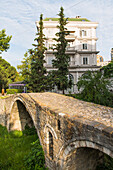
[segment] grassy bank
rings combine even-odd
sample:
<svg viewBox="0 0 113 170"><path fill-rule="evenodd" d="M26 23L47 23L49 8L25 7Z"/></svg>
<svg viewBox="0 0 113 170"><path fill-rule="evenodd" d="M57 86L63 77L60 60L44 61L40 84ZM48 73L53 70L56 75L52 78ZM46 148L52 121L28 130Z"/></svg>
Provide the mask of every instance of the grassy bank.
<svg viewBox="0 0 113 170"><path fill-rule="evenodd" d="M32 130L27 130L23 133L19 131L15 131L8 133L7 129L4 127L0 125L0 170L27 170L40 169L40 164L42 169L46 169L44 167L44 156L42 148L39 142L37 134ZM39 157L36 155L38 152ZM28 133L31 132L33 133Z"/></svg>

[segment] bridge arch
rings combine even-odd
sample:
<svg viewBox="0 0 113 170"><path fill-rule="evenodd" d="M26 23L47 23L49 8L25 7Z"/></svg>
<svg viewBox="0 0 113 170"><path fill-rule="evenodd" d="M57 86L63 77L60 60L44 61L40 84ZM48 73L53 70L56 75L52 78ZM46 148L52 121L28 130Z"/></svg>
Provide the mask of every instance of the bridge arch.
<svg viewBox="0 0 113 170"><path fill-rule="evenodd" d="M20 95L19 97L17 96L16 96L11 104L9 112L10 112L10 115L8 117L7 124L7 128L9 131L12 130L24 130L26 124L28 124L28 126L33 127L31 126L35 126L36 129L36 123L35 118L32 113L32 108L30 108L28 102L26 102L23 98L22 99Z"/></svg>
<svg viewBox="0 0 113 170"><path fill-rule="evenodd" d="M100 163L103 159L103 155L106 154L111 157L113 158L113 153L107 148L97 143L90 141L80 140L72 140L74 141L70 141L67 145L62 146L59 153L56 157L57 157L57 166L58 170L60 169L64 170L66 169L68 170L68 166L69 168L75 170L73 169L80 170L78 169L88 170L88 168L94 170L95 170L95 167L100 160Z"/></svg>
<svg viewBox="0 0 113 170"><path fill-rule="evenodd" d="M58 139L57 135L55 131L51 125L50 124L46 124L44 128L44 134L46 134L44 141L46 143L48 143L49 139L49 131L55 139Z"/></svg>
<svg viewBox="0 0 113 170"><path fill-rule="evenodd" d="M86 153L94 153L98 155L100 153L104 153L112 157L113 157L113 128L110 124L113 110L109 108L103 108L103 106L98 106L86 103L87 105L82 101L82 102L76 100L62 96L54 94L43 93L39 94L31 94L20 94L15 96L11 96L11 100L10 98L6 100L6 111L5 109L6 119L9 114L8 125L8 129L12 129L10 126L12 122L15 122L14 130L16 129L19 121L15 120L16 108L18 111L16 115L19 115L19 111L22 109L19 109L18 104L22 107L26 114L29 114L29 116L33 122L38 134L39 138L44 150L45 154L46 162L47 166L51 169L56 169L61 170L67 169L68 165L74 166L77 159L77 156L75 159L76 154L81 154L81 158ZM52 101L54 101L57 107L53 107ZM61 103L64 103L64 108L60 107ZM67 107L71 106L72 113ZM85 113L83 113L86 106L89 108L86 108ZM12 116L15 121L10 120ZM93 113L95 117L92 119ZM70 163L69 159L74 161L71 162ZM105 122L104 117L107 117ZM81 114L77 116L78 112ZM74 170L76 168L70 167ZM65 98L66 98L65 102L63 102ZM105 110L102 112L101 114L101 110ZM18 116L17 120L19 120L19 116ZM96 115L98 117L95 119ZM78 108L81 110L77 110ZM72 109L74 105L73 110ZM91 114L91 120L90 116ZM99 119L102 118L102 120ZM88 115L88 120L87 118Z"/></svg>
<svg viewBox="0 0 113 170"><path fill-rule="evenodd" d="M54 156L54 141L58 139L57 135L54 129L51 125L47 123L44 128L44 143L46 143L46 147L48 156L53 160Z"/></svg>

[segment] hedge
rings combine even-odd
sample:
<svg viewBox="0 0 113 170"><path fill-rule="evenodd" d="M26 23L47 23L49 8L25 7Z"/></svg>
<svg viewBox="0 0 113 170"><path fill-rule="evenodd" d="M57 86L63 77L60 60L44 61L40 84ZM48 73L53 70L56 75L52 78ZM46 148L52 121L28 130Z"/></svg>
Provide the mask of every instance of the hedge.
<svg viewBox="0 0 113 170"><path fill-rule="evenodd" d="M6 89L7 94L13 94L18 93L22 93L24 91L21 89Z"/></svg>

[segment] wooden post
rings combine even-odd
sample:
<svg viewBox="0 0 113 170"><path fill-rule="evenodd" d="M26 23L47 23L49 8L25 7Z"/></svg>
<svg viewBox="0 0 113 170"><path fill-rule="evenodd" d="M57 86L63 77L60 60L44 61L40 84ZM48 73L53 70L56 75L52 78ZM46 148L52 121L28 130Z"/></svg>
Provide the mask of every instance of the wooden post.
<svg viewBox="0 0 113 170"><path fill-rule="evenodd" d="M2 89L2 95L4 95L4 89Z"/></svg>
<svg viewBox="0 0 113 170"><path fill-rule="evenodd" d="M2 86L2 95L4 95L4 83Z"/></svg>

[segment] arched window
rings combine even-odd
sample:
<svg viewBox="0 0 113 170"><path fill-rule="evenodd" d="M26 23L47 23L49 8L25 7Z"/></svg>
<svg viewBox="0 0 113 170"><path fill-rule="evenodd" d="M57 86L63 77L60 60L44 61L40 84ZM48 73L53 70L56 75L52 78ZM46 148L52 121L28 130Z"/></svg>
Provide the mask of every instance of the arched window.
<svg viewBox="0 0 113 170"><path fill-rule="evenodd" d="M59 118L58 120L58 130L62 129L61 128L61 124Z"/></svg>
<svg viewBox="0 0 113 170"><path fill-rule="evenodd" d="M53 160L53 137L50 131L49 133L49 155Z"/></svg>

